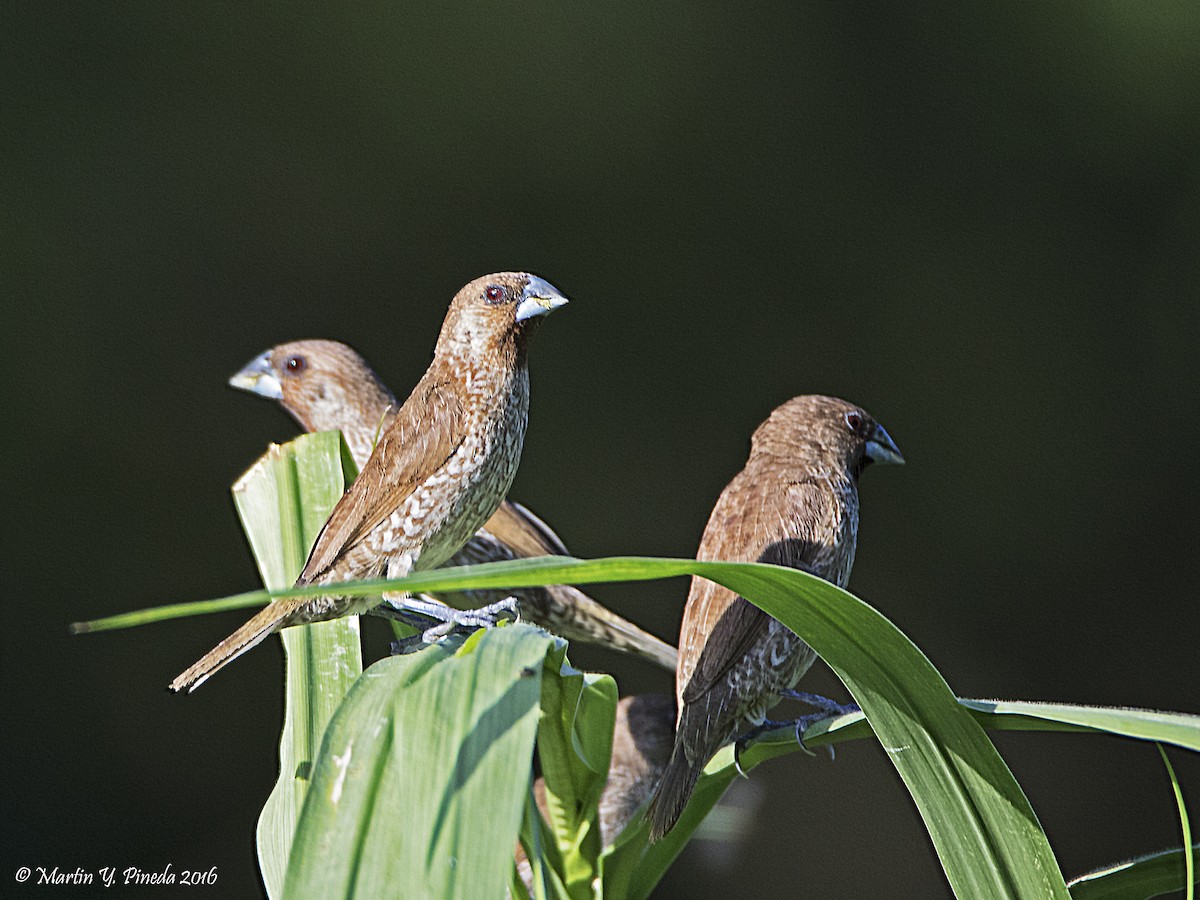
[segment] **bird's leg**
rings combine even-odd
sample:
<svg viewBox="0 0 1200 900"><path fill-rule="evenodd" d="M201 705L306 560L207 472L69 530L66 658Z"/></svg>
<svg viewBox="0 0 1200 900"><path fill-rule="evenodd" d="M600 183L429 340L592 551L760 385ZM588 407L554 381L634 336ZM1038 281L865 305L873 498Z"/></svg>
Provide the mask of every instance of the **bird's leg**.
<svg viewBox="0 0 1200 900"><path fill-rule="evenodd" d="M808 727L833 716L860 711L856 705L843 705L823 697L805 692L789 691L780 692L782 696L800 701L816 708L817 712L788 721L765 720L759 725L737 737L734 743L734 765L740 775L747 777L740 764L740 754L765 733L786 727L793 727L796 740L801 750L811 756L815 755L804 743L803 736ZM828 746L832 759L834 756L834 747Z"/></svg>
<svg viewBox="0 0 1200 900"><path fill-rule="evenodd" d="M429 596L386 595L377 610L379 614L402 621L421 631L420 638L424 644L431 644L457 631L495 627L499 622L518 618L519 610L516 598L510 597L477 609L459 610ZM406 648L407 641L396 642ZM405 648L401 652L411 652Z"/></svg>
<svg viewBox="0 0 1200 900"><path fill-rule="evenodd" d="M780 696L801 702L812 707L826 717L832 717L862 711L857 704L841 704L829 698L807 692L794 690L785 690L780 692Z"/></svg>

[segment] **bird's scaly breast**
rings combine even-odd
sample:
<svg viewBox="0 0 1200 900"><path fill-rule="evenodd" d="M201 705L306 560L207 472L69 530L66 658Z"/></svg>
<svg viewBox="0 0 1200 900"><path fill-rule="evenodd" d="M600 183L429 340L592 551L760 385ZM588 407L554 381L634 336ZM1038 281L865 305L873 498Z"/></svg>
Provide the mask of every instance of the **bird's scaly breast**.
<svg viewBox="0 0 1200 900"><path fill-rule="evenodd" d="M445 464L425 481L395 512L396 526L405 543L417 545L413 569L429 569L440 565L457 552L494 512L507 493L517 472L528 415L528 379L525 370L521 370L511 376L517 381L508 390L475 372L467 381L466 408L471 416L466 425L466 437Z"/></svg>

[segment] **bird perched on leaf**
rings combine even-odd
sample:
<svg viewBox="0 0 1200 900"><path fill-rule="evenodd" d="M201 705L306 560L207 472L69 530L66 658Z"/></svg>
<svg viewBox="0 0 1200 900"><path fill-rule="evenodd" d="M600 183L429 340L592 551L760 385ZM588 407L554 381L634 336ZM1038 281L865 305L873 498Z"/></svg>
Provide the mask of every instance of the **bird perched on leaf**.
<svg viewBox="0 0 1200 900"><path fill-rule="evenodd" d="M400 404L359 354L343 343L325 340L304 340L277 345L255 358L229 380L231 385L278 401L306 431L340 430L359 468L363 468L383 427L393 418ZM516 598L521 617L569 640L592 643L641 656L673 672L676 666L676 649L614 613L573 586L559 585L506 591L469 591L463 599L472 606L485 606L511 594ZM522 505L505 500L491 517L445 565L455 566L549 555L570 555L560 539L544 522Z"/></svg>
<svg viewBox="0 0 1200 900"><path fill-rule="evenodd" d="M337 504L318 537L296 586L331 585L331 593L320 597L282 599L271 604L172 682L172 690L193 689L217 670L280 628L366 612L379 601L375 598L338 596L337 582L386 576L396 578L442 564L494 513L514 478L523 444L529 401L527 346L536 321L568 301L557 289L538 277L524 273L498 273L474 280L459 291L449 306L428 370L384 430L359 476ZM443 607L448 618L457 612ZM421 613L441 615L430 608Z"/></svg>
<svg viewBox="0 0 1200 900"><path fill-rule="evenodd" d="M870 463L903 463L902 455L884 428L861 408L832 397L799 396L779 406L753 434L748 462L722 492L705 529L697 556L699 560L756 561L802 569L841 587L846 585L854 559L859 517L858 479ZM747 725L761 726L769 709L790 692L816 656L794 632L729 589L699 577L693 578L683 617L676 682L679 715L672 756L650 807L651 840L659 840L677 823L702 770L716 751Z"/></svg>

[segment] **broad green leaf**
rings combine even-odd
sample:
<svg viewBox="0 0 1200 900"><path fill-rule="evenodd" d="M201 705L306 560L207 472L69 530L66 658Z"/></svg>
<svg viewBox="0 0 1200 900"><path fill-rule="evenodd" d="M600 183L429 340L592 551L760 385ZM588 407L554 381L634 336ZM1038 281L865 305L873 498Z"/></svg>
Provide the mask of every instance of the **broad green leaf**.
<svg viewBox="0 0 1200 900"><path fill-rule="evenodd" d="M547 657L547 665L557 677L546 677L542 689L542 716L538 733L538 755L544 780L546 804L558 850L551 861L569 897L590 898L593 893L592 884L597 874L597 863L602 847L597 805L607 777L617 699L617 685L610 676L583 673L564 665L565 644Z"/></svg>
<svg viewBox="0 0 1200 900"><path fill-rule="evenodd" d="M530 626L517 625L478 632L462 642L455 638L417 653L384 659L369 668L355 683L327 729L293 846L284 892L288 898L376 897L500 898L511 883L514 851L525 805L539 713L544 659L557 640Z"/></svg>
<svg viewBox="0 0 1200 900"><path fill-rule="evenodd" d="M362 667L357 616L287 629L280 633L286 656L285 707L280 746L280 775L260 815L256 834L260 868L269 896L281 898L289 851L308 785L309 772L326 725ZM264 583L269 588L283 588L294 584L315 539L355 471L351 459L339 466L339 433L305 435L284 446L273 445L233 486L234 502Z"/></svg>
<svg viewBox="0 0 1200 900"><path fill-rule="evenodd" d="M1069 887L1072 900L1145 900L1182 890L1186 882L1185 851L1181 848L1147 855L1101 869L1072 880ZM1192 852L1200 851L1200 843L1192 846ZM1196 884L1194 871L1191 884Z"/></svg>

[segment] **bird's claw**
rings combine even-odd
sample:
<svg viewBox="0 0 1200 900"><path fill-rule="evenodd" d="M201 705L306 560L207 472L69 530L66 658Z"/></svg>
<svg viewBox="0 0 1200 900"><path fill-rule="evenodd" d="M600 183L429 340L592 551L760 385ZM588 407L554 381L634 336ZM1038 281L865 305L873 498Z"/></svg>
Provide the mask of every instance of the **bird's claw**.
<svg viewBox="0 0 1200 900"><path fill-rule="evenodd" d="M792 723L783 721L766 720L734 739L734 765L737 772L744 778L749 777L740 764L740 755L747 749L764 733L790 725ZM798 738L801 748L808 752L800 738L802 732L798 732Z"/></svg>
<svg viewBox="0 0 1200 900"><path fill-rule="evenodd" d="M401 621L417 630L420 634L392 643L392 655L409 653L438 642L452 634L494 627L504 621L512 621L519 618L519 608L517 598L511 596L503 600L478 609L460 610L427 597L398 600L385 599L380 608L383 615Z"/></svg>

